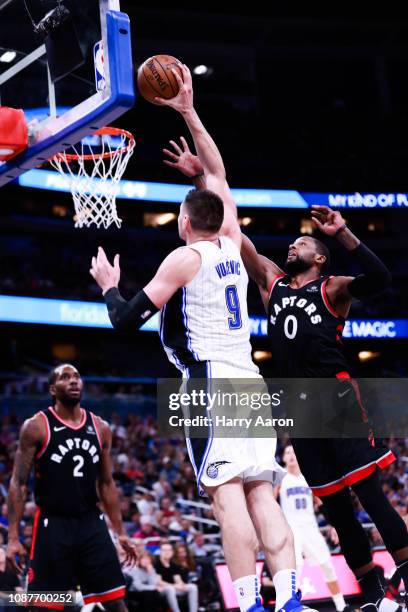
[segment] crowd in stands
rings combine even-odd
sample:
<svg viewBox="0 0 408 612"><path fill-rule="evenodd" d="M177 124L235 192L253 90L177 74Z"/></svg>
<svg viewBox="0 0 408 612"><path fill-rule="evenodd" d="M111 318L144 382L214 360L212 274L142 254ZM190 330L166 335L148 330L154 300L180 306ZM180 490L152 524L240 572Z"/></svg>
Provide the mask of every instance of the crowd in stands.
<svg viewBox="0 0 408 612"><path fill-rule="evenodd" d="M158 435L154 417L143 418L130 412L125 418L114 412L109 420L113 436L112 456L115 481L118 487L124 524L128 535L134 538L141 553L137 569L125 568L129 592L133 592L133 604L140 603L139 591L143 591L142 599L156 600L158 611L164 600L174 610L180 597L188 602L190 611L195 610L197 595L201 605L217 600L217 586L212 563L223 558L219 532L211 510L205 499L198 497L194 472L188 459L183 440L164 439ZM7 491L22 418L10 414L1 418L0 449L0 546L3 550L7 540ZM383 485L391 502L403 518L407 520L408 480L408 440L392 439L387 442L399 459L381 474ZM25 548L30 551L35 505L32 494L26 503L21 532L21 538ZM326 522L325 516L316 509L318 522L333 552L339 551L337 534ZM370 527L371 519L355 499L355 511L360 521L367 524L373 546L381 546L381 539L376 529ZM170 571L164 571L162 565L170 562L176 583L170 582ZM155 573L162 577L156 584ZM33 484L31 475L30 490ZM282 443L278 455L282 452Z"/></svg>

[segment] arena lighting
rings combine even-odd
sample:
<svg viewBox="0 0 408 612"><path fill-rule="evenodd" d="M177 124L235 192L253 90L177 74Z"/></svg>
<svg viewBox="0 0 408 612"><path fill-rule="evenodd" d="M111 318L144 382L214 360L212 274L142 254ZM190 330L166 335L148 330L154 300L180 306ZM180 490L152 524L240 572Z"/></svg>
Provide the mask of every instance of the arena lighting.
<svg viewBox="0 0 408 612"><path fill-rule="evenodd" d="M152 213L144 213L143 218L145 227L158 227L163 226L177 219L177 215L174 213L164 213L160 214Z"/></svg>
<svg viewBox="0 0 408 612"><path fill-rule="evenodd" d="M313 234L314 230L314 225L311 219L302 219L300 225L300 233L303 235L309 235Z"/></svg>
<svg viewBox="0 0 408 612"><path fill-rule="evenodd" d="M368 194L338 194L325 192L301 192L292 190L253 189L233 188L232 193L238 207L289 209L306 209L314 204L325 205L338 209L393 208L408 209L408 193ZM191 188L191 185L183 184L156 183L137 181L121 180L119 184L118 199L150 201L165 203L180 203ZM19 186L63 192L70 192L69 182L57 173L52 171L34 169L27 172L18 177Z"/></svg>
<svg viewBox="0 0 408 612"><path fill-rule="evenodd" d="M6 63L10 63L13 62L17 55L18 54L14 51L5 51L0 57L0 62Z"/></svg>
<svg viewBox="0 0 408 612"><path fill-rule="evenodd" d="M250 217L242 217L244 218L239 218L238 221L240 225L245 227L249 225L253 222L253 219Z"/></svg>
<svg viewBox="0 0 408 612"><path fill-rule="evenodd" d="M256 362L257 361L264 361L270 359L272 356L271 352L267 351L259 350L255 351L254 350L253 356Z"/></svg>
<svg viewBox="0 0 408 612"><path fill-rule="evenodd" d="M162 213L164 214L157 215L157 219L156 221L158 226L162 226L169 223L174 220L177 219L177 215L173 213Z"/></svg>
<svg viewBox="0 0 408 612"><path fill-rule="evenodd" d="M0 321L7 322L102 328L112 328L105 304L101 302L88 302L73 300L64 300L0 295ZM378 339L388 340L399 338L408 338L408 319L380 320L368 320L350 319L346 323L343 335L344 339ZM267 337L267 318L250 316L250 336ZM157 314L143 326L142 331L159 331L159 318Z"/></svg>
<svg viewBox="0 0 408 612"><path fill-rule="evenodd" d="M210 73L210 71L209 67L203 64L202 64L194 67L193 72L195 75L202 76Z"/></svg>
<svg viewBox="0 0 408 612"><path fill-rule="evenodd" d="M368 361L376 358L380 356L380 352L366 351L359 351L358 355L359 360L362 362Z"/></svg>

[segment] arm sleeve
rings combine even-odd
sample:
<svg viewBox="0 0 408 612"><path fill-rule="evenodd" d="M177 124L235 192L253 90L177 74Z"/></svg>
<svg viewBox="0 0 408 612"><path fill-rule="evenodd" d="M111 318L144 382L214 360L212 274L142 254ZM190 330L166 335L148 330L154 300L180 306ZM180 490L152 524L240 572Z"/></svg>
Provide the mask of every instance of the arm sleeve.
<svg viewBox="0 0 408 612"><path fill-rule="evenodd" d="M134 330L138 329L159 310L149 298L143 290L139 291L131 300L127 301L122 297L117 287L115 287L110 289L105 293L104 297L108 310L109 317L114 328L121 330Z"/></svg>
<svg viewBox="0 0 408 612"><path fill-rule="evenodd" d="M390 286L392 280L390 272L380 259L366 246L361 242L358 247L350 252L354 259L358 262L362 269L363 273L354 278L347 286L348 292L354 297L359 299L371 296L381 292Z"/></svg>

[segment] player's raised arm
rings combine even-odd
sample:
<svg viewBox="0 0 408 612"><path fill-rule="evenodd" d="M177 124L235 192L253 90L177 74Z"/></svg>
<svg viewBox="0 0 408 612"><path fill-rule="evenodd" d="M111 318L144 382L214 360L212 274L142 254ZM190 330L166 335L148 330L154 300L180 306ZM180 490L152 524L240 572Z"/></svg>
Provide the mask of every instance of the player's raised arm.
<svg viewBox="0 0 408 612"><path fill-rule="evenodd" d="M99 473L97 484L99 496L104 510L108 516L115 532L118 536L120 545L124 551L125 555L125 564L130 566L134 565L137 560L137 552L135 547L126 534L123 524L118 493L112 474L112 466L110 454L112 439L112 435L109 427L107 423L98 417L102 446Z"/></svg>
<svg viewBox="0 0 408 612"><path fill-rule="evenodd" d="M224 164L219 150L214 141L202 123L193 105L193 90L191 73L186 65L180 64L182 78L175 69L173 72L179 86L179 91L176 96L167 100L162 98L156 98L155 101L159 104L173 108L182 115L191 133L198 156L203 168L206 187L220 196L224 204L224 221L220 233L228 236L240 246L241 234L237 218L237 209L227 182Z"/></svg>
<svg viewBox="0 0 408 612"><path fill-rule="evenodd" d="M121 295L118 288L120 278L119 255L115 256L113 267L109 262L103 249L100 246L97 256L92 258L92 265L90 272L102 290L108 309L108 313L113 327L123 330L137 330L160 309L165 305L177 290L190 282L197 273L201 265L201 258L198 252L186 247L180 247L168 255L162 263L151 281L128 302Z"/></svg>
<svg viewBox="0 0 408 612"><path fill-rule="evenodd" d="M269 295L272 284L277 277L285 274L273 261L258 253L254 244L247 236L242 235L241 255L245 266L251 279L257 283L265 309L268 307Z"/></svg>
<svg viewBox="0 0 408 612"><path fill-rule="evenodd" d="M34 463L36 453L45 440L45 428L39 415L24 422L21 430L18 447L15 458L12 475L9 488L8 503L8 513L9 529L7 551L7 559L13 569L16 573L21 574L23 570L23 560L26 555L26 551L19 538L19 528L24 513L27 491L27 485L30 473Z"/></svg>
<svg viewBox="0 0 408 612"><path fill-rule="evenodd" d="M350 231L339 211L333 211L329 207L316 205L311 207L314 225L325 234L333 237L345 247L361 267L363 274L356 277L344 276L337 276L330 280L327 285L328 297L335 308L340 314L347 315L353 298L360 299L366 298L384 291L391 283L391 275L389 271L380 259Z"/></svg>

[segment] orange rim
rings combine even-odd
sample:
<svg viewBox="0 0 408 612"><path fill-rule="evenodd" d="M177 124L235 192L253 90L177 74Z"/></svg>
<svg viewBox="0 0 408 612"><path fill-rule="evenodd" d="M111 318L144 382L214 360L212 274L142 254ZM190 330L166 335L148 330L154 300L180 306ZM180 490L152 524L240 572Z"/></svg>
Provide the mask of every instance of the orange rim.
<svg viewBox="0 0 408 612"><path fill-rule="evenodd" d="M100 136L106 135L115 136L125 136L129 142L125 147L121 147L112 151L102 153L88 154L84 155L64 152L56 154L49 160L64 161L71 162L80 160L90 161L100 159L107 159L112 157L119 151L125 154L129 149L129 148L135 144L135 137L128 131L120 128L110 127L104 127L97 130L93 135Z"/></svg>

